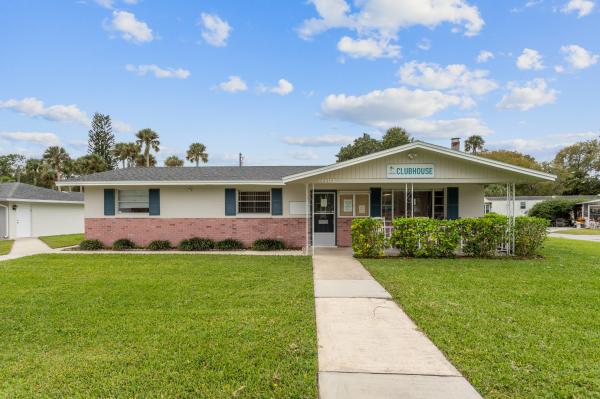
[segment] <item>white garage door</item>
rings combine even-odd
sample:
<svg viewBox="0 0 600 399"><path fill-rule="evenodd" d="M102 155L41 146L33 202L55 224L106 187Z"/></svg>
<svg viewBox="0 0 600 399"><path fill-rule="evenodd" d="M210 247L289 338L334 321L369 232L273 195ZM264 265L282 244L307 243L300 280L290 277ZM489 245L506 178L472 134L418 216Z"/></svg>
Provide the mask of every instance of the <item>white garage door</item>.
<svg viewBox="0 0 600 399"><path fill-rule="evenodd" d="M16 211L16 238L25 237L31 237L31 205L24 205L18 204Z"/></svg>

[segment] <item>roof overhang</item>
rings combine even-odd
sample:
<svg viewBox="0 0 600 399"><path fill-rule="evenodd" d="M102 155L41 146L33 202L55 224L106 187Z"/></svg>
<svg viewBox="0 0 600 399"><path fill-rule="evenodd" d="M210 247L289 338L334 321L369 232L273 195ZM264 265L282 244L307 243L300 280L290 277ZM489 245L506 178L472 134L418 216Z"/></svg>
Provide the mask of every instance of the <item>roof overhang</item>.
<svg viewBox="0 0 600 399"><path fill-rule="evenodd" d="M287 176L283 178L284 183L288 183L334 171L373 160L415 149L421 149L467 161L486 166L522 175L527 177L545 181L554 181L556 176L548 173L521 167L477 156L440 146L420 141L415 141L408 144L345 161L309 171Z"/></svg>
<svg viewBox="0 0 600 399"><path fill-rule="evenodd" d="M33 199L11 198L0 198L0 201L12 202L27 203L48 203L69 204L76 204L83 205L85 201L78 201L56 200L41 200Z"/></svg>
<svg viewBox="0 0 600 399"><path fill-rule="evenodd" d="M60 187L77 186L158 186L237 186L241 185L250 186L284 186L285 184L282 180L270 181L252 181L245 180L241 181L59 181L55 184Z"/></svg>

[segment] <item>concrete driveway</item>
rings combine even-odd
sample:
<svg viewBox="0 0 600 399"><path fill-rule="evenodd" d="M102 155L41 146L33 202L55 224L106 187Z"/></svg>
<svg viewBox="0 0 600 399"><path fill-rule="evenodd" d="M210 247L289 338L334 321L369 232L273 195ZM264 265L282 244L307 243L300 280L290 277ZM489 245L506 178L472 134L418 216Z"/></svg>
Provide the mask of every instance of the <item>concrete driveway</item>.
<svg viewBox="0 0 600 399"><path fill-rule="evenodd" d="M0 261L21 258L21 257L45 253L54 252L56 251L47 246L46 244L37 238L19 238L15 239L10 253L7 255L0 256Z"/></svg>
<svg viewBox="0 0 600 399"><path fill-rule="evenodd" d="M454 398L481 398L477 392L391 298L389 294L352 255L351 249L317 249L313 258L318 344L319 390L321 399L360 399L409 398L429 399Z"/></svg>

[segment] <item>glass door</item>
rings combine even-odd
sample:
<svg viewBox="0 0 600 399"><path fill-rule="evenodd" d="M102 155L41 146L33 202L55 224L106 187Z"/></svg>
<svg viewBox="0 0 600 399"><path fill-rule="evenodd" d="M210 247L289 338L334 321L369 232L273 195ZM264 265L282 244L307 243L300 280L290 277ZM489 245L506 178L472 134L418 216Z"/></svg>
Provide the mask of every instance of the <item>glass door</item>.
<svg viewBox="0 0 600 399"><path fill-rule="evenodd" d="M313 246L336 246L335 231L336 197L335 192L315 192L313 195Z"/></svg>

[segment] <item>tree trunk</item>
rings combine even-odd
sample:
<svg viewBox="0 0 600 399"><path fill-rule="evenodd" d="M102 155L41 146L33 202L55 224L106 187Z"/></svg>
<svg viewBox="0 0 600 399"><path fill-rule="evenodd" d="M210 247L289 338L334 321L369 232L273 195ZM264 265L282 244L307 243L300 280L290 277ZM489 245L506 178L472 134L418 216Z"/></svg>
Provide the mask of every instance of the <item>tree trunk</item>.
<svg viewBox="0 0 600 399"><path fill-rule="evenodd" d="M196 167L200 166L199 165L199 158L197 158L196 161Z"/></svg>

